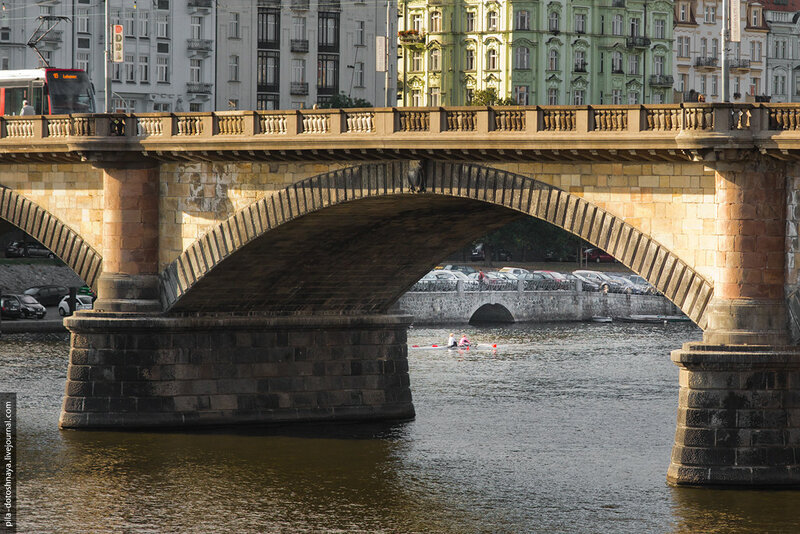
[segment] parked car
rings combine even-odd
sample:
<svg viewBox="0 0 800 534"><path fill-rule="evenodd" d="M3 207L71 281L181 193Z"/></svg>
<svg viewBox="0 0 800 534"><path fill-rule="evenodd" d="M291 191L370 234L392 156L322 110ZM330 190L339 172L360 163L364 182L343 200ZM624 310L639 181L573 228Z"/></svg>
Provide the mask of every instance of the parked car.
<svg viewBox="0 0 800 534"><path fill-rule="evenodd" d="M645 279L639 275L632 274L625 276L641 289L644 294L657 294L659 293L657 289Z"/></svg>
<svg viewBox="0 0 800 534"><path fill-rule="evenodd" d="M624 293L624 288L621 283L601 272L586 270L577 270L572 273L582 279L587 279L599 283L601 291L605 292Z"/></svg>
<svg viewBox="0 0 800 534"><path fill-rule="evenodd" d="M68 294L69 290L66 286L50 285L44 285L42 286L34 286L29 288L24 291L24 294L34 297L38 302L44 306L54 306L58 304L62 297Z"/></svg>
<svg viewBox="0 0 800 534"><path fill-rule="evenodd" d="M588 292L599 292L601 289L600 284L587 278L582 278L577 275L573 273L563 273L565 277L569 280L573 288L577 287L577 281L581 282L581 290Z"/></svg>
<svg viewBox="0 0 800 534"><path fill-rule="evenodd" d="M533 272L541 274L551 281L552 287L549 289L560 290L573 289L573 284L561 273L556 272L552 271L542 270L538 270Z"/></svg>
<svg viewBox="0 0 800 534"><path fill-rule="evenodd" d="M484 275L483 283L480 289L491 290L511 290L517 288L518 282L516 279L512 280L504 275L508 273L501 273L497 271L483 271ZM479 273L472 273L469 277L477 282L479 279Z"/></svg>
<svg viewBox="0 0 800 534"><path fill-rule="evenodd" d="M23 295L10 295L19 299L22 318L30 318L43 319L46 314L46 308L39 303L35 298L29 295L21 294Z"/></svg>
<svg viewBox="0 0 800 534"><path fill-rule="evenodd" d="M504 267L499 270L499 272L507 272L512 274L518 277L523 274L527 274L531 272L527 269L514 267Z"/></svg>
<svg viewBox="0 0 800 534"><path fill-rule="evenodd" d="M27 243L18 241L14 241L7 246L5 253L6 257L41 257L54 258L55 256L51 251L39 243L31 242Z"/></svg>
<svg viewBox="0 0 800 534"><path fill-rule="evenodd" d="M0 297L0 315L2 318L13 319L21 318L22 313L19 299L15 296L9 295Z"/></svg>
<svg viewBox="0 0 800 534"><path fill-rule="evenodd" d="M75 299L76 299L75 303L76 311L85 310L91 310L93 307L92 297L85 295L76 295ZM69 296L64 296L58 305L58 311L61 316L68 316L72 314L69 305Z"/></svg>
<svg viewBox="0 0 800 534"><path fill-rule="evenodd" d="M602 262L615 262L616 260L613 256L598 248L591 248L585 250L583 254L586 261L588 262L590 261L599 263Z"/></svg>
<svg viewBox="0 0 800 534"><path fill-rule="evenodd" d="M457 265L447 264L449 265L437 266L434 270L442 270L455 271L460 272L466 275L469 275L477 271L473 267L464 265Z"/></svg>

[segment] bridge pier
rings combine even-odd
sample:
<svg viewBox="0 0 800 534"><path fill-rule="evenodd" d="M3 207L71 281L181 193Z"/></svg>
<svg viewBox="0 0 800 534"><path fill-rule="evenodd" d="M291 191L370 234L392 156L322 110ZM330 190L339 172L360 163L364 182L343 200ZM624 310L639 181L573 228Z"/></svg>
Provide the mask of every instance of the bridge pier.
<svg viewBox="0 0 800 534"><path fill-rule="evenodd" d="M758 157L748 161L720 162L716 171L717 232L719 243L716 265L718 272L713 299L709 306L703 343L688 343L672 353L672 360L680 369L680 389L676 436L667 478L674 485L800 486L800 347L790 346L784 290L785 235L785 164Z"/></svg>
<svg viewBox="0 0 800 534"><path fill-rule="evenodd" d="M120 428L163 427L321 421L406 419L415 416L409 385L406 337L410 316L335 316L281 317L220 315L216 316L171 317L105 313L81 313L64 320L72 335L66 391L60 422L60 428Z"/></svg>

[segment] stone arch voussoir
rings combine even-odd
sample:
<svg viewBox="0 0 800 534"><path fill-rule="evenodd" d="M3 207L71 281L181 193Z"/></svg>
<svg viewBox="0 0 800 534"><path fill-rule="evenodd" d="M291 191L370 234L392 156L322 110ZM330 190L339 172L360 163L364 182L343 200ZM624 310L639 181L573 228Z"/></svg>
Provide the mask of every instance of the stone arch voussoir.
<svg viewBox="0 0 800 534"><path fill-rule="evenodd" d="M96 289L96 281L102 269L102 256L71 228L59 219L38 205L8 188L0 188L0 217L23 230L45 246L67 265L90 286Z"/></svg>
<svg viewBox="0 0 800 534"><path fill-rule="evenodd" d="M429 194L468 198L508 208L546 221L579 237L611 254L627 267L644 277L702 328L706 326L705 312L713 293L713 284L664 246L618 217L577 196L529 177L477 164L436 161L402 161L365 164L319 175L299 182L269 197L263 198L242 209L198 239L161 273L162 304L167 311L196 283L207 273L243 246L265 233L293 219L326 207L367 197L398 195Z"/></svg>

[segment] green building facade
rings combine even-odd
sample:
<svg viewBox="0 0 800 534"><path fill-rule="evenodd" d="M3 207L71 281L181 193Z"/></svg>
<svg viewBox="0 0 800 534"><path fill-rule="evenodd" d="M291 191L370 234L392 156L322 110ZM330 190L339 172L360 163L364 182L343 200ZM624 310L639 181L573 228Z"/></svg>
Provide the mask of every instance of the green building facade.
<svg viewBox="0 0 800 534"><path fill-rule="evenodd" d="M501 98L511 98L520 105L672 103L673 99L673 1L615 0L398 0L398 106L466 105L475 91L494 88Z"/></svg>

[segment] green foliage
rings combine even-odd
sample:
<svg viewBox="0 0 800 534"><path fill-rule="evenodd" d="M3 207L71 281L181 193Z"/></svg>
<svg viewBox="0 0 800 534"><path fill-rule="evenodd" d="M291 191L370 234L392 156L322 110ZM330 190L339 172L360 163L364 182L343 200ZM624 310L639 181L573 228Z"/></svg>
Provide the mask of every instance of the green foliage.
<svg viewBox="0 0 800 534"><path fill-rule="evenodd" d="M319 104L318 108L353 108L372 107L372 103L360 98L352 98L344 93L342 92L332 97L331 101Z"/></svg>
<svg viewBox="0 0 800 534"><path fill-rule="evenodd" d="M516 102L511 97L503 99L498 96L496 89L492 88L487 88L489 89L479 90L474 92L472 98L468 104L471 106L482 106L505 105L516 105Z"/></svg>

